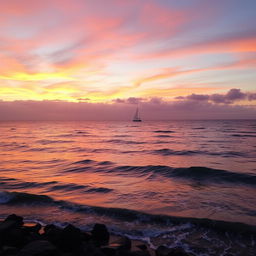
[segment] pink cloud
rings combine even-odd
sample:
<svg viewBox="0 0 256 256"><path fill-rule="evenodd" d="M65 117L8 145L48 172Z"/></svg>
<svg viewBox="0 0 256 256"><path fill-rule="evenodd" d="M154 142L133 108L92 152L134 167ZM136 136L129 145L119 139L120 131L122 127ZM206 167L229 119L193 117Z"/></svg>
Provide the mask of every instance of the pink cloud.
<svg viewBox="0 0 256 256"><path fill-rule="evenodd" d="M148 59L161 58L180 57L184 57L190 55L206 54L219 53L217 54L226 53L237 53L256 52L256 37L255 33L245 35L236 35L232 37L222 37L215 39L192 43L173 48L165 49L142 55L136 57L139 59Z"/></svg>
<svg viewBox="0 0 256 256"><path fill-rule="evenodd" d="M207 101L215 103L230 104L235 102L236 101L246 100L251 101L256 99L256 93L253 93L243 92L239 89L233 88L234 89L230 89L226 94L213 94L209 95L205 94L192 94L184 97L182 96L176 97L176 99L181 100L204 101Z"/></svg>
<svg viewBox="0 0 256 256"><path fill-rule="evenodd" d="M137 104L139 102L142 118L145 120L161 120L184 119L255 119L256 109L255 105L247 106L236 106L228 104L238 100L256 100L256 93L247 93L237 89L232 89L225 94L199 95L192 94L186 97L179 97L179 100L170 101L166 101L160 98L145 99L141 98L115 99L112 103L90 103L85 99L78 103L59 101L0 101L0 120L88 120L131 120Z"/></svg>

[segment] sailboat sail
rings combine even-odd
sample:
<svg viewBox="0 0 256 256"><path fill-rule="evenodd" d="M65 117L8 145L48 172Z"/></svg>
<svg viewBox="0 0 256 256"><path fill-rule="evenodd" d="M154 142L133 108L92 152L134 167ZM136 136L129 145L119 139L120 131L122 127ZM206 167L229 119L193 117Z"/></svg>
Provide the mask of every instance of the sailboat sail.
<svg viewBox="0 0 256 256"><path fill-rule="evenodd" d="M139 115L139 111L138 107L137 107L133 120L135 122L141 122L140 116Z"/></svg>

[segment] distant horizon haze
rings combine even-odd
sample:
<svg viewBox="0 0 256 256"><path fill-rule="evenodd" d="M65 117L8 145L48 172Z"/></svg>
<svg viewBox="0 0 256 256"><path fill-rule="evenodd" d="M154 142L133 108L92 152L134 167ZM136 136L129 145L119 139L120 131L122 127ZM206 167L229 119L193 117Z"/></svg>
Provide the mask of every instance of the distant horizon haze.
<svg viewBox="0 0 256 256"><path fill-rule="evenodd" d="M109 103L75 102L57 101L0 101L0 121L52 121L111 121L124 121L132 120L138 105L142 121L191 120L227 120L250 119L256 119L256 105L235 105L232 103L243 100L244 96L242 98L228 99L227 94L217 96L218 101L213 101L211 95L198 95L194 94L186 97L179 97L175 100L170 101L166 101L160 98L154 98L147 100L140 98L130 98L123 100L117 99ZM254 101L255 94L250 94ZM223 98L220 103L220 96Z"/></svg>

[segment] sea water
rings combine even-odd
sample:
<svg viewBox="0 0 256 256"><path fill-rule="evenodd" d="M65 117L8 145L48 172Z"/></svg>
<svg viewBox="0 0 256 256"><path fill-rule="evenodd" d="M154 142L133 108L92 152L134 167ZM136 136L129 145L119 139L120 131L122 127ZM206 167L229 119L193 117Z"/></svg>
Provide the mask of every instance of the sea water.
<svg viewBox="0 0 256 256"><path fill-rule="evenodd" d="M45 224L52 223L62 226L71 223L89 231L95 222L105 223L113 234L122 234L134 239L145 241L153 248L163 244L170 247L182 246L186 251L201 255L255 255L256 197L256 121L248 120L219 120L215 121L147 121L139 123L113 121L99 122L79 121L61 122L0 122L0 218L5 218L8 214L15 213L24 216L27 221L38 221Z"/></svg>

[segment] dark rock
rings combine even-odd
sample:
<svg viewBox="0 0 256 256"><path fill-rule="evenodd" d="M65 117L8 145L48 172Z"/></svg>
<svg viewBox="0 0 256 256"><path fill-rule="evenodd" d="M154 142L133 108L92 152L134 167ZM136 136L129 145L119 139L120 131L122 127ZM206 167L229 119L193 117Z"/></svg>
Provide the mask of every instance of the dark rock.
<svg viewBox="0 0 256 256"><path fill-rule="evenodd" d="M17 228L13 228L6 231L5 234L2 239L2 244L5 245L20 248L24 246L29 240L28 234L23 228L19 227Z"/></svg>
<svg viewBox="0 0 256 256"><path fill-rule="evenodd" d="M82 240L85 241L90 241L92 239L92 235L87 233L88 232L81 232Z"/></svg>
<svg viewBox="0 0 256 256"><path fill-rule="evenodd" d="M7 234L13 229L16 229L22 227L23 223L23 218L14 214L10 215L4 220L4 221L0 223L0 247L1 247L6 244L6 240L8 240ZM12 244L11 245L12 247Z"/></svg>
<svg viewBox="0 0 256 256"><path fill-rule="evenodd" d="M50 230L58 228L53 224L49 224L47 225L43 228L44 232L45 233L46 233Z"/></svg>
<svg viewBox="0 0 256 256"><path fill-rule="evenodd" d="M59 247L64 251L79 251L82 243L82 237L81 230L69 224L69 225L64 228L61 233Z"/></svg>
<svg viewBox="0 0 256 256"><path fill-rule="evenodd" d="M184 249L177 247L179 248L168 248L164 246L159 246L155 252L156 254L156 256L193 256L193 255L188 253L184 251Z"/></svg>
<svg viewBox="0 0 256 256"><path fill-rule="evenodd" d="M1 252L0 250L0 255L3 256L9 256L16 255L18 253L18 249L16 247L4 246L2 250Z"/></svg>
<svg viewBox="0 0 256 256"><path fill-rule="evenodd" d="M147 246L144 244L140 244L142 245L137 245L136 247L143 251L146 251L147 250Z"/></svg>
<svg viewBox="0 0 256 256"><path fill-rule="evenodd" d="M91 233L92 233L92 238L96 243L96 244L100 246L101 245L107 245L109 241L109 233L105 225L103 224L95 224L93 229Z"/></svg>
<svg viewBox="0 0 256 256"><path fill-rule="evenodd" d="M13 228L17 227L17 223L15 221L7 220L9 221L4 221L1 223L0 224L0 235L3 234L9 230Z"/></svg>
<svg viewBox="0 0 256 256"><path fill-rule="evenodd" d="M44 228L44 232L42 236L42 237L50 242L56 246L60 243L61 235L62 231L63 230L59 228L52 224L50 225L46 225Z"/></svg>
<svg viewBox="0 0 256 256"><path fill-rule="evenodd" d="M169 252L168 256L193 256L192 254L188 253L182 248L172 248L170 254Z"/></svg>
<svg viewBox="0 0 256 256"><path fill-rule="evenodd" d="M83 242L82 247L82 253L84 253L80 255L93 256L106 256L102 250L98 247L97 248L93 242Z"/></svg>
<svg viewBox="0 0 256 256"><path fill-rule="evenodd" d="M19 216L15 214L12 214L8 216L4 221L13 221L15 222L17 226L22 226L24 224L23 221L23 217Z"/></svg>
<svg viewBox="0 0 256 256"><path fill-rule="evenodd" d="M60 254L55 246L48 241L42 240L36 240L38 241L34 241L28 244L22 249L20 251L17 255L18 256L59 256Z"/></svg>
<svg viewBox="0 0 256 256"><path fill-rule="evenodd" d="M120 252L116 255L121 256L150 256L149 252L147 251L123 251L121 252Z"/></svg>
<svg viewBox="0 0 256 256"><path fill-rule="evenodd" d="M121 237L116 243L118 244L118 250L121 251L121 250L124 251L124 250L126 251L130 251L131 249L131 240L127 237L123 236L125 237Z"/></svg>
<svg viewBox="0 0 256 256"><path fill-rule="evenodd" d="M116 249L108 247L104 247L106 248L102 248L101 251L105 254L103 255L110 256L116 256L117 255L116 250Z"/></svg>
<svg viewBox="0 0 256 256"><path fill-rule="evenodd" d="M22 226L23 224L23 218L14 214L10 215L4 220L4 221L0 223L0 234L4 233L9 230L13 228L17 228Z"/></svg>
<svg viewBox="0 0 256 256"><path fill-rule="evenodd" d="M159 246L156 250L155 252L156 256L167 256L169 254L170 250L170 249L164 246Z"/></svg>
<svg viewBox="0 0 256 256"><path fill-rule="evenodd" d="M25 226L24 229L30 233L39 233L39 231L40 231L42 227L41 224L38 223L32 226Z"/></svg>

